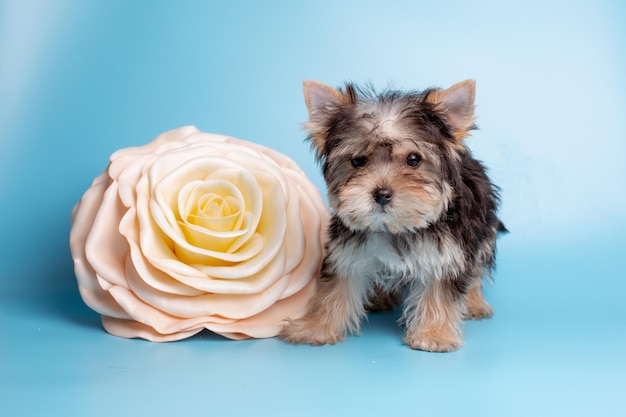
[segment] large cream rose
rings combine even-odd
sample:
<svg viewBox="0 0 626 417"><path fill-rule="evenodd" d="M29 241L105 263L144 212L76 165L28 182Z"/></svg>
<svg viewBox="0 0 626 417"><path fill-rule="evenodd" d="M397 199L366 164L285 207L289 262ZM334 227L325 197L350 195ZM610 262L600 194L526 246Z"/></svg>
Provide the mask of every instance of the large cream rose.
<svg viewBox="0 0 626 417"><path fill-rule="evenodd" d="M284 318L303 316L308 301L314 291L323 253L324 228L329 214L318 191L291 159L266 147L229 137L199 132L195 127L182 127L163 134L147 145L119 150L113 154L107 170L96 179L73 210L70 243L80 293L86 304L101 314L104 328L110 333L124 337L139 337L154 341L169 341L190 337L205 328L233 339L276 336Z"/></svg>

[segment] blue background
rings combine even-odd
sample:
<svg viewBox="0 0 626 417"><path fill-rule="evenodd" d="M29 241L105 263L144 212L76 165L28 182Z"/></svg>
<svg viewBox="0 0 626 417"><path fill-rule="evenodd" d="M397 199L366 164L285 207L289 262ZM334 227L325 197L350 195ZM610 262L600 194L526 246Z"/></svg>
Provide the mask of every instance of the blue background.
<svg viewBox="0 0 626 417"><path fill-rule="evenodd" d="M626 416L626 162L626 7L619 1L331 1L208 2L0 0L0 346L0 416L200 415L319 416L329 415L426 416ZM480 129L467 142L503 190L501 216L512 233L499 240L499 262L495 286L486 290L496 314L491 320L466 324L466 346L456 353L437 354L413 351L401 343L401 330L394 324L399 312L372 314L361 335L331 347L290 346L274 339L233 342L207 332L185 341L163 344L117 338L102 331L98 315L87 308L78 295L68 246L69 212L117 148L144 144L163 131L192 123L204 131L226 134L270 146L292 157L320 187L324 186L300 125L307 117L300 90L302 79L316 79L333 86L347 80L414 89L449 85L467 78L477 79L477 113Z"/></svg>

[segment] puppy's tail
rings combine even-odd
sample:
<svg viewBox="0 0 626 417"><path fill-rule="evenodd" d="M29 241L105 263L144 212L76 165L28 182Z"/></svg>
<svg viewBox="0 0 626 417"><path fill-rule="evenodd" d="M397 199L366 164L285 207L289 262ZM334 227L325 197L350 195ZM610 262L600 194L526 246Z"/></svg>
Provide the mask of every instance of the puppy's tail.
<svg viewBox="0 0 626 417"><path fill-rule="evenodd" d="M498 219L498 222L496 228L498 235L508 234L509 232L509 230L507 229L502 221Z"/></svg>

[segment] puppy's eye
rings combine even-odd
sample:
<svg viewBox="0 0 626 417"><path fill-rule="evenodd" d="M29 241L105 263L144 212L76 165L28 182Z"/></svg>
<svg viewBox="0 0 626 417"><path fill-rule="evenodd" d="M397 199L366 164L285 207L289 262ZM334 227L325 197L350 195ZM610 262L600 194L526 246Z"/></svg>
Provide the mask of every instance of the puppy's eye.
<svg viewBox="0 0 626 417"><path fill-rule="evenodd" d="M407 156L406 163L407 165L411 167L418 167L420 164L422 159L420 155L416 153L411 153Z"/></svg>
<svg viewBox="0 0 626 417"><path fill-rule="evenodd" d="M368 160L367 158L363 156L358 156L360 157L355 157L351 159L351 163L354 168L361 168L367 165Z"/></svg>

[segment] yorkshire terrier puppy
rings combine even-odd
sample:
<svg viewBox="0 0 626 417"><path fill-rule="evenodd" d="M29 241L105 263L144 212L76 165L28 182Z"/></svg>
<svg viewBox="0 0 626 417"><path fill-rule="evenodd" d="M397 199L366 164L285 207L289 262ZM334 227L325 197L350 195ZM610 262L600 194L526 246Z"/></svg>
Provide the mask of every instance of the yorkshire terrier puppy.
<svg viewBox="0 0 626 417"><path fill-rule="evenodd" d="M408 93L389 91L379 94L347 84L338 90L314 81L304 82L304 96L310 119L305 125L327 184L329 203L334 213L328 231L327 253L322 266L319 290L313 298L304 317L288 320L278 336L290 343L318 345L342 341L348 332L357 333L367 310L391 308L404 299L402 319L406 326L404 342L414 349L442 352L456 350L462 345L461 330L463 319L480 319L492 316L492 309L482 296L482 281L494 267L496 234L505 229L496 215L498 200L497 188L491 183L481 163L474 159L463 140L475 126L474 109L475 82L467 79L445 90L435 89Z"/></svg>

